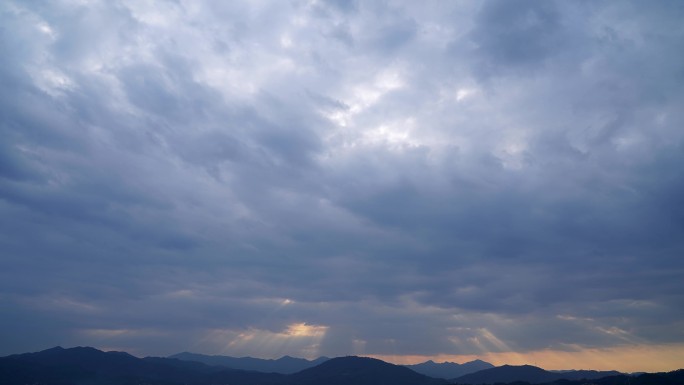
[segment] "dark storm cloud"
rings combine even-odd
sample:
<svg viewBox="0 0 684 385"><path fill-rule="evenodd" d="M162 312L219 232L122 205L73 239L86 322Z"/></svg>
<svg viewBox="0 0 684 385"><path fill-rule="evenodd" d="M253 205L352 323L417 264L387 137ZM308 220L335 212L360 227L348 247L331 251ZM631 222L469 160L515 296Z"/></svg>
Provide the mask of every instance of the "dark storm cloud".
<svg viewBox="0 0 684 385"><path fill-rule="evenodd" d="M464 354L684 342L681 329L683 225L682 64L681 6L669 3L583 3L492 1L480 4L324 2L206 4L171 2L149 6L130 2L26 4L15 2L2 5L1 68L0 220L2 332L5 354L55 345L85 344L135 350L142 354L168 354L183 350L243 355Z"/></svg>

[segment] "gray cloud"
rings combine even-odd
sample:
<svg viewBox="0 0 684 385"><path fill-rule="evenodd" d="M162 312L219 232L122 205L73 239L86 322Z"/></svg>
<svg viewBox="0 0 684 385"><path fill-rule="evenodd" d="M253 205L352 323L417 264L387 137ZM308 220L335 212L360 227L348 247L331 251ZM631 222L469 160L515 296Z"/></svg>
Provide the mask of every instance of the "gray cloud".
<svg viewBox="0 0 684 385"><path fill-rule="evenodd" d="M5 354L60 344L124 348L142 354L169 354L184 350L242 355L467 354L684 342L681 331L683 222L682 141L681 7L671 3L581 3L494 1L481 4L431 3L421 8L410 3L318 2L213 4L172 2L149 6L126 2L75 4L10 2L0 7L2 60L0 134L0 301L4 310L0 328Z"/></svg>
<svg viewBox="0 0 684 385"><path fill-rule="evenodd" d="M517 1L509 2L493 1L484 4L477 16L477 24L471 32L473 42L476 46L476 53L483 59L483 64L488 71L499 72L509 67L532 66L540 67L547 58L551 57L554 53L565 49L561 13L556 2Z"/></svg>

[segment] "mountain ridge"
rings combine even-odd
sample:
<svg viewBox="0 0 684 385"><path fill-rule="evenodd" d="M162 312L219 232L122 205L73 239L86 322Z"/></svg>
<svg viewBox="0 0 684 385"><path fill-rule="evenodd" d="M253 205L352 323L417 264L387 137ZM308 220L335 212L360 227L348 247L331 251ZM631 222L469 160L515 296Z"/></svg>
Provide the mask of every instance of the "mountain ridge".
<svg viewBox="0 0 684 385"><path fill-rule="evenodd" d="M487 369L465 375L454 379L455 383L464 384L503 383L516 381L525 382L532 384L539 384L548 383L561 380L571 381L578 380L593 380L613 376L622 375L622 373L615 371L572 370L564 371L550 371L531 365L504 365Z"/></svg>
<svg viewBox="0 0 684 385"><path fill-rule="evenodd" d="M219 355L207 355L187 352L183 352L166 357L188 361L200 362L207 365L221 366L233 369L244 370L250 370L268 373L293 374L299 371L313 367L330 359L327 357L320 357L313 360L309 360L293 357L286 355L276 359L264 359L249 357L235 357Z"/></svg>
<svg viewBox="0 0 684 385"><path fill-rule="evenodd" d="M624 374L601 376L616 373L584 370L575 370L564 373L552 372L530 365L517 366L505 365L465 375L453 380L436 379L416 372L404 366L391 364L374 358L352 356L332 358L316 366L291 374L267 373L235 369L164 357L152 357L138 358L125 352L105 352L89 347L62 348L57 347L38 352L18 354L0 357L0 384L7 385L39 384L44 385L130 385L140 384L159 385L209 385L216 384L251 385L429 385L501 383L562 385L582 385L588 382L598 385L684 385L684 369L663 373L647 373L635 376L629 376ZM575 379L571 376L587 378L587 380ZM590 376L601 377L589 380Z"/></svg>
<svg viewBox="0 0 684 385"><path fill-rule="evenodd" d="M451 379L482 370L495 367L492 364L478 359L461 364L451 362L437 363L431 360L426 361L422 363L410 365L403 365L411 369L422 374L437 378Z"/></svg>
<svg viewBox="0 0 684 385"><path fill-rule="evenodd" d="M400 365L396 365L377 359L368 357L346 356L333 358L315 367L293 374L290 378L293 384L304 385L316 385L320 384L333 385L361 384L376 385L439 385L446 384L446 381L429 377Z"/></svg>

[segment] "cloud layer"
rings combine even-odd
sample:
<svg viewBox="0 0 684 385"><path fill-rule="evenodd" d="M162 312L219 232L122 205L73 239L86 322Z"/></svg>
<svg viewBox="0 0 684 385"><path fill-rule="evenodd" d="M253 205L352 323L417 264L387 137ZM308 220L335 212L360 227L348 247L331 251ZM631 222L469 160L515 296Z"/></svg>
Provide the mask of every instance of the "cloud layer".
<svg viewBox="0 0 684 385"><path fill-rule="evenodd" d="M627 348L684 343L684 141L684 28L684 8L678 2L559 2L549 1L427 2L292 1L288 2L66 1L9 1L0 5L0 216L0 353L7 354L57 345L91 345L159 355L184 351L269 357L359 354L425 356Z"/></svg>

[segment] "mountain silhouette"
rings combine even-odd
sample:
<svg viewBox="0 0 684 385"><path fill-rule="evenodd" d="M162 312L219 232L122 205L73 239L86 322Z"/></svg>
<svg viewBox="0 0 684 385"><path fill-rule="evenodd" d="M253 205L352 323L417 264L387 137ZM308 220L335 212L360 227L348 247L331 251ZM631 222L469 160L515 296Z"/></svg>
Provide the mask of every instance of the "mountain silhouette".
<svg viewBox="0 0 684 385"><path fill-rule="evenodd" d="M181 365L171 360L164 362L137 358L125 352L105 352L89 347L77 347L65 349L60 346L39 352L16 355L9 357L29 363L35 363L42 366L54 368L61 368L80 373L95 375L102 375L135 376L144 375L153 378L164 378L170 376L181 378L194 375L195 372L208 372L212 369L204 365L191 364L192 368L187 365Z"/></svg>
<svg viewBox="0 0 684 385"><path fill-rule="evenodd" d="M482 370L492 368L495 366L482 360L476 360L460 364L451 362L437 363L431 360L422 363L411 365L403 365L406 367L417 372L431 377L447 379L451 379Z"/></svg>
<svg viewBox="0 0 684 385"><path fill-rule="evenodd" d="M612 376L616 376L624 374L617 371L607 371L585 370L563 370L561 371L550 371L553 373L558 373L562 379L573 380L592 380Z"/></svg>
<svg viewBox="0 0 684 385"><path fill-rule="evenodd" d="M539 384L554 381L563 378L561 373L553 373L537 367L529 365L515 366L507 365L506 365L483 370L456 378L454 381L460 384L481 384L508 383L517 381L526 382L533 384Z"/></svg>
<svg viewBox="0 0 684 385"><path fill-rule="evenodd" d="M146 383L155 385L188 384L199 385L220 384L243 385L381 385L440 385L446 382L422 375L404 367L387 363L377 359L357 357L346 357L327 360L319 365L290 375L233 369L171 358L148 357L141 359L123 352L104 352L90 347L79 347L67 349L57 347L39 352L14 355L0 358L0 385L19 385L37 383L48 385L110 385ZM285 361L293 361L286 357Z"/></svg>
<svg viewBox="0 0 684 385"><path fill-rule="evenodd" d="M155 357L138 358L124 352L105 352L89 347L63 348L57 347L39 352L0 357L0 385L24 385L28 384L55 385L212 385L220 384L241 385L446 385L451 382L462 384L503 383L565 385L585 385L588 381L597 385L684 385L684 369L665 373L647 373L636 376L630 376L622 374L597 378L609 372L583 371L549 372L534 366L504 366L487 369L459 377L455 380L449 381L429 377L402 366L395 365L376 359L352 356L330 359L318 365L293 374L268 373L235 369L176 359Z"/></svg>
<svg viewBox="0 0 684 385"><path fill-rule="evenodd" d="M456 378L454 381L460 384L472 384L509 383L517 381L526 382L532 384L540 384L563 380L573 381L574 380L594 380L614 376L622 375L622 373L615 371L576 370L556 371L547 371L538 367L528 365L518 366L504 365L502 366L483 370Z"/></svg>
<svg viewBox="0 0 684 385"><path fill-rule="evenodd" d="M207 355L185 352L169 356L169 357L181 360L198 362L203 363L208 365L219 366L235 369L256 371L270 373L275 373L290 374L316 366L330 359L326 357L320 357L314 360L309 360L287 356L284 356L278 359L261 359L249 357L243 357L239 358L227 356L215 355Z"/></svg>
<svg viewBox="0 0 684 385"><path fill-rule="evenodd" d="M375 385L439 385L447 382L429 377L402 366L392 364L376 359L364 357L350 356L331 359L315 367L301 371L288 377L288 383L302 385Z"/></svg>
<svg viewBox="0 0 684 385"><path fill-rule="evenodd" d="M0 358L0 384L6 385L34 383L49 384L121 384L146 382L151 384L210 383L214 378L222 381L239 383L245 385L265 384L280 380L280 378L271 374L233 370L220 367L213 367L200 363L183 361L175 359L150 357L141 359L124 352L105 352L89 347L78 347L67 349L57 347L39 352L14 355Z"/></svg>

